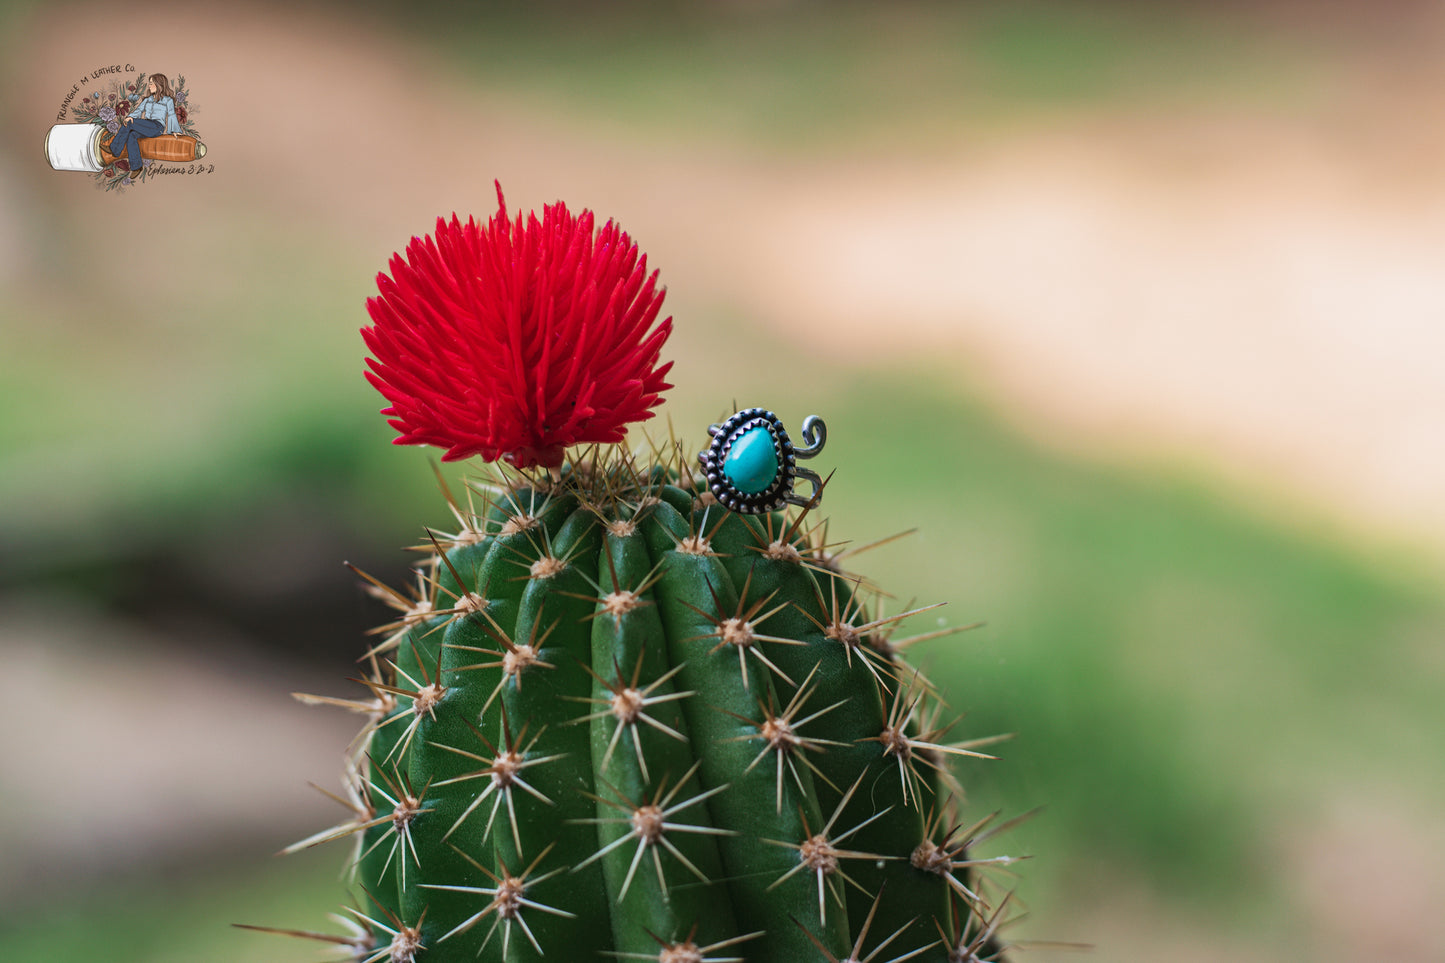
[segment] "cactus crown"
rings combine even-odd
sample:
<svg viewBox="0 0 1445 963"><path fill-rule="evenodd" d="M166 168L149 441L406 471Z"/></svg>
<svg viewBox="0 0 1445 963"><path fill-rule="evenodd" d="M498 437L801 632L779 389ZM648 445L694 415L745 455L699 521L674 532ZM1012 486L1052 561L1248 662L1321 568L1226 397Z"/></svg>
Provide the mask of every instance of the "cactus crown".
<svg viewBox="0 0 1445 963"><path fill-rule="evenodd" d="M370 379L385 395L398 443L440 444L450 459L474 454L505 463L455 497L443 482L455 529L429 536L410 592L369 584L397 613L365 657L365 699L301 698L359 711L367 720L346 756L345 821L287 849L350 837L361 904L346 910L360 926L329 940L343 960L382 963L618 958L673 963L800 961L997 961L1006 906L978 871L1012 858L979 858L973 849L1010 824L966 820L949 759L975 755L995 738L954 741L936 690L904 657L911 644L962 629L895 638L900 622L923 609L884 614L885 595L847 567L860 549L841 550L815 516L822 480L807 500L786 497L766 473L793 471L794 451L773 414L752 408L724 422L700 463L677 442L641 457L619 442L627 423L649 417L666 386L657 356L672 319L654 326L663 295L626 234L554 205L541 219L509 220L498 188L500 211L484 228L439 220L436 238L414 239L369 304ZM726 428L753 433L745 463L729 469ZM821 423L805 430L804 458L822 446Z"/></svg>
<svg viewBox="0 0 1445 963"><path fill-rule="evenodd" d="M444 461L480 454L486 462L503 458L515 467L561 466L564 449L576 444L619 442L628 423L648 419L669 385L664 381L672 363L658 365L660 351L671 331L671 317L656 323L665 294L633 241L612 222L596 231L590 210L576 217L561 203L545 207L543 218L510 218L498 183L498 213L484 225L438 218L434 237L415 238L377 279L380 294L366 303L374 324L361 332L373 354L366 377L392 404L383 410L399 433L395 443L436 445L445 449Z"/></svg>

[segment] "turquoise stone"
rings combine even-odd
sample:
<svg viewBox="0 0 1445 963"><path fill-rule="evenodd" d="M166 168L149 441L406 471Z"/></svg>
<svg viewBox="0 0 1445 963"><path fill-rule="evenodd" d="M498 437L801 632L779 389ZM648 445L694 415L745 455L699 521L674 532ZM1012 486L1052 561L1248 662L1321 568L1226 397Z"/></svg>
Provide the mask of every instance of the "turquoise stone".
<svg viewBox="0 0 1445 963"><path fill-rule="evenodd" d="M755 494L763 491L772 485L778 471L778 462L772 435L765 426L759 425L748 429L734 441L724 461L723 472L736 489L746 494Z"/></svg>

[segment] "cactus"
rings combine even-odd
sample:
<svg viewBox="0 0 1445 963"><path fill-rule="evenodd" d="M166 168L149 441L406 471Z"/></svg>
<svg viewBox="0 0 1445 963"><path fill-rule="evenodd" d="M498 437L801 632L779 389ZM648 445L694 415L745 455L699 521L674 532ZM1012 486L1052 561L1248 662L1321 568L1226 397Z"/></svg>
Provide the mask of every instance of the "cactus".
<svg viewBox="0 0 1445 963"><path fill-rule="evenodd" d="M974 859L971 849L1010 824L964 823L950 757L979 755L992 738L950 742L938 694L904 656L909 645L953 630L896 639L899 623L922 609L881 614L882 593L845 568L854 553L837 550L818 515L824 481L795 462L819 451L825 434L811 418L796 449L772 413L750 408L716 426L705 452L680 441L635 451L622 442L626 424L652 417L670 366L657 364L672 318L657 322L664 294L626 233L555 204L525 220L509 216L498 185L499 212L484 225L446 221L392 260L368 306L369 380L384 394L397 443L442 445L447 461L478 455L498 465L457 497L442 481L452 530L427 533L414 589L394 590L367 576L371 590L398 611L363 660L366 698L298 697L363 713L367 721L346 756L345 821L286 850L351 838L357 894L347 935L297 934L327 941L347 960L374 963L623 959L679 963L711 961L997 961L1008 897L998 898L977 870L1010 858ZM807 498L791 490L798 478L811 482Z"/></svg>

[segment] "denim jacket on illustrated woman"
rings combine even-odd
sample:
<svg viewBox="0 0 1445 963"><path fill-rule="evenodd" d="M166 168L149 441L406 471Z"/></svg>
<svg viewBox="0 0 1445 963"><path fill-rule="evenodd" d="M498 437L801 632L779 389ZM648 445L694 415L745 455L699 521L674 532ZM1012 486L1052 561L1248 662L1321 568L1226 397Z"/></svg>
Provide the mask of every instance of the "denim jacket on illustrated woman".
<svg viewBox="0 0 1445 963"><path fill-rule="evenodd" d="M180 134L182 131L175 113L174 102L171 97L161 97L158 101L146 96L139 101L131 113L131 118L141 117L152 120L164 122L164 133Z"/></svg>

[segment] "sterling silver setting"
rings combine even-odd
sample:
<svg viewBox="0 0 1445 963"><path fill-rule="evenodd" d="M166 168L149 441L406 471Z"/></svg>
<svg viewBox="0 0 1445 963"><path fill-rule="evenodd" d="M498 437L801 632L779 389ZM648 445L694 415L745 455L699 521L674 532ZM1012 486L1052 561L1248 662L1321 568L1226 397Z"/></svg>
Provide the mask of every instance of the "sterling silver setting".
<svg viewBox="0 0 1445 963"><path fill-rule="evenodd" d="M824 422L817 414L804 418L801 430L804 447L795 446L781 421L772 411L757 407L739 410L723 422L707 428L713 442L698 455L710 490L720 503L731 511L747 514L762 514L778 510L788 504L806 508L816 507L821 497L824 480L813 470L796 466L797 459L810 459L820 453L826 442L827 430ZM777 472L769 487L755 493L742 492L725 473L724 464L733 444L745 433L757 427L765 427L772 439L777 463ZM806 498L794 493L794 485L800 477L812 486L812 494Z"/></svg>

